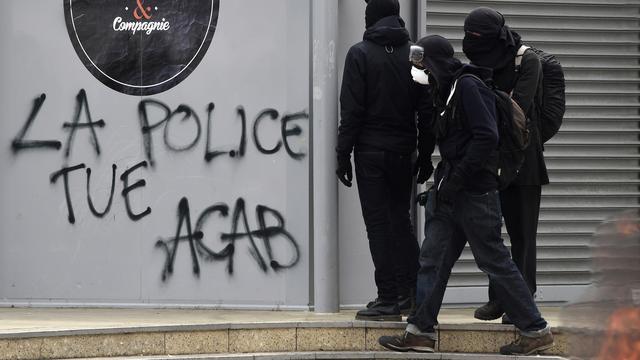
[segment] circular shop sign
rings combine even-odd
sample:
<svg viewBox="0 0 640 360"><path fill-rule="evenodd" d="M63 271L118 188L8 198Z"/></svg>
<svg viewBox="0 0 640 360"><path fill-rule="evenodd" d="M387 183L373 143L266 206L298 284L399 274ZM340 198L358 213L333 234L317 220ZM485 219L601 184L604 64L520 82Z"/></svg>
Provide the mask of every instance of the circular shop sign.
<svg viewBox="0 0 640 360"><path fill-rule="evenodd" d="M219 0L199 0L177 1L155 0L63 0L67 29L76 52L88 70L105 85L119 92L131 95L150 95L159 93L174 87L193 72L205 54L212 40L216 27L219 9Z"/></svg>

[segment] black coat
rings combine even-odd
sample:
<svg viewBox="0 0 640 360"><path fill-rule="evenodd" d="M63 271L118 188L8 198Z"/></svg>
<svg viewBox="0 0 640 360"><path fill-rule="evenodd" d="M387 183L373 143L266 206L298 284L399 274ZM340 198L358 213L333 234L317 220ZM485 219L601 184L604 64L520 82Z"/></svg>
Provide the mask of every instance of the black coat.
<svg viewBox="0 0 640 360"><path fill-rule="evenodd" d="M514 182L515 185L545 185L550 183L543 153L543 144L540 133L540 114L539 104L541 104L542 88L542 65L537 55L528 49L523 56L519 73L518 75L515 70L515 60L502 69L494 70L494 80L497 87L508 93L512 93L512 97L526 113L531 122L530 144L526 151L525 160L518 176Z"/></svg>
<svg viewBox="0 0 640 360"><path fill-rule="evenodd" d="M496 119L495 94L480 79L485 80L491 78L491 70L470 65L463 65L455 74L456 79L464 74L473 74L477 77L462 77L457 83L455 93L456 112L454 120L447 120L452 122L438 142L439 149L444 161L448 164L447 170L457 172L464 180L463 188L474 191L484 192L496 189L498 185L496 173L498 157L498 148L499 136ZM435 182L439 182L439 177L446 174L439 173Z"/></svg>
<svg viewBox="0 0 640 360"><path fill-rule="evenodd" d="M402 154L409 154L415 151L417 139L416 110L420 122L424 119L431 120L431 103L427 87L415 83L412 79L409 58L410 38L402 20L397 16L389 16L382 19L366 30L363 41L352 46L346 57L340 97L340 111L341 119L338 131L338 142L336 150L339 155L349 155L354 147L390 151Z"/></svg>

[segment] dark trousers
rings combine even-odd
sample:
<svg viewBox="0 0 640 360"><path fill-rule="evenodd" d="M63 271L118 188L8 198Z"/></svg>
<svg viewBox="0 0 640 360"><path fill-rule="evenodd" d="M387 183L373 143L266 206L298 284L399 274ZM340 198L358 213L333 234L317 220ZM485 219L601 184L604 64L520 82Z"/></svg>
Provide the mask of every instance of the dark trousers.
<svg viewBox="0 0 640 360"><path fill-rule="evenodd" d="M510 238L512 258L522 275L532 295L535 295L537 289L536 282L537 260L536 241L541 195L541 186L531 185L522 186L518 185L513 185L500 192L500 198L504 221ZM489 290L489 300L495 300L495 292L493 284L490 281Z"/></svg>
<svg viewBox="0 0 640 360"><path fill-rule="evenodd" d="M378 292L378 296L381 300L396 301L399 296L408 296L415 288L418 265L419 248L410 219L410 204L412 192L412 165L411 156L382 151L355 151L355 167L360 201L369 241L369 245L375 269L375 281Z"/></svg>
<svg viewBox="0 0 640 360"><path fill-rule="evenodd" d="M494 285L496 296L517 328L523 331L536 331L546 328L547 323L541 316L531 295L519 271L510 256L508 249L504 244L500 234L502 224L498 190L482 194L476 194L461 190L457 195L451 208L435 203L435 189L429 191L426 209L425 238L421 249L417 288L417 310L409 317L408 322L414 324L423 332L432 332L437 324L437 318L452 269L468 241L478 268L488 275Z"/></svg>

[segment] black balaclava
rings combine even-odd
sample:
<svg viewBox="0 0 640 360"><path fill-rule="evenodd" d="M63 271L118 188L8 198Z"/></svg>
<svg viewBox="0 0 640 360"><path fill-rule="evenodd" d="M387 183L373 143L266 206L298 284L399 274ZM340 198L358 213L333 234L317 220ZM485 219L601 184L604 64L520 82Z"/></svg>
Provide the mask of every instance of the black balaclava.
<svg viewBox="0 0 640 360"><path fill-rule="evenodd" d="M400 10L400 6L398 0L365 0L367 3L365 14L365 20L366 28L370 27L383 18L394 15L399 17Z"/></svg>
<svg viewBox="0 0 640 360"><path fill-rule="evenodd" d="M423 65L430 74L430 85L433 86L439 96L433 98L437 105L443 106L449 94L454 78L462 66L461 62L454 57L454 50L450 42L442 36L436 35L431 35L422 38L416 43L424 49Z"/></svg>
<svg viewBox="0 0 640 360"><path fill-rule="evenodd" d="M503 68L511 62L513 62L518 50L521 45L521 38L516 32L511 30L505 23L504 16L491 8L483 7L472 10L465 19L464 26L465 36L463 40L463 51L472 63L476 65L490 68L495 70Z"/></svg>

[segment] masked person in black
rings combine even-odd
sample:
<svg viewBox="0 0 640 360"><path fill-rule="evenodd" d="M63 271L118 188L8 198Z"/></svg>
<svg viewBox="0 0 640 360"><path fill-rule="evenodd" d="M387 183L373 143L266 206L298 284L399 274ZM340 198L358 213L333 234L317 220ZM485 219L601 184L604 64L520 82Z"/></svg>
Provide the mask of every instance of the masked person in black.
<svg viewBox="0 0 640 360"><path fill-rule="evenodd" d="M433 35L422 39L417 43L424 48L424 66L429 75L429 81L438 115L433 122L442 159L435 172L435 185L428 191L426 209L425 238L421 248L417 287L416 310L409 316L406 331L403 336L383 336L378 340L381 345L391 350L404 351L433 352L437 336L434 328L438 323L437 318L452 268L468 242L478 267L495 283L496 295L522 335L518 340L501 348L501 354L530 354L550 348L554 342L547 322L542 318L524 281L501 238L501 219L497 172L499 134L497 127L495 95L485 83L491 79L491 69L461 64L454 56L454 49L444 37ZM455 106L448 106L450 94L455 100Z"/></svg>
<svg viewBox="0 0 640 360"><path fill-rule="evenodd" d="M517 70L516 58L522 44L520 35L508 27L502 14L490 8L477 8L468 15L464 24L465 36L463 42L463 51L473 64L493 69L493 79L498 89L510 94L523 110L530 122L530 143L525 152L525 160L515 181L500 193L501 204L505 223L510 238L512 258L523 276L531 293L535 295L536 289L536 238L541 196L541 186L550 183L544 160L540 133L539 112L538 104L541 104L542 88L542 69L540 60L533 51L525 51L521 58L521 64ZM504 306L497 302L494 283L489 284L489 302L476 310L474 317L483 320L491 320L499 318L504 312ZM503 323L512 323L508 317L503 316Z"/></svg>
<svg viewBox="0 0 640 360"><path fill-rule="evenodd" d="M417 171L419 181L425 182L433 172L430 157L419 156L415 166L412 162L417 140L416 112L422 103L417 119L431 118L427 87L414 83L410 73L411 66L409 61L410 39L403 20L399 16L400 7L397 0L369 0L366 9L366 28L363 41L352 46L346 57L340 97L341 120L338 131L337 158L337 177L345 186L352 187L351 151L354 151L355 168L361 207L369 241L369 245L375 269L374 277L377 288L377 298L356 314L356 319L401 321L401 312L408 313L413 303L418 265L419 246L413 231L410 216L413 174ZM425 132L421 132L421 147L431 148L422 152L430 155L436 142Z"/></svg>

